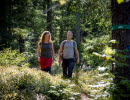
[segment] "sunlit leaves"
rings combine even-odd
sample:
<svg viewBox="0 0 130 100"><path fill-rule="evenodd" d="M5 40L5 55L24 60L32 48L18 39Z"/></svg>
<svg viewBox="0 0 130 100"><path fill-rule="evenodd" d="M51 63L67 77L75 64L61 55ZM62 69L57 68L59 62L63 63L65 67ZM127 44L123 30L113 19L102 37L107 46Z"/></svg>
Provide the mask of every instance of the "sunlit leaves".
<svg viewBox="0 0 130 100"><path fill-rule="evenodd" d="M61 5L64 5L66 2L66 0L61 0L59 1Z"/></svg>
<svg viewBox="0 0 130 100"><path fill-rule="evenodd" d="M104 50L105 54L109 54L110 55L115 54L115 50L110 47L106 46Z"/></svg>
<svg viewBox="0 0 130 100"><path fill-rule="evenodd" d="M93 52L94 55L101 57L102 55L96 52Z"/></svg>
<svg viewBox="0 0 130 100"><path fill-rule="evenodd" d="M14 100L17 100L19 97L19 100L23 99L24 100L34 100L37 98L39 99L37 100L42 100L40 99L40 95L41 93L43 97L44 95L47 99L44 100L48 100L48 98L50 98L49 100L56 98L54 99L57 100L71 100L68 98L73 98L73 100L79 100L79 96L80 94L77 89L74 83L73 83L69 80L63 80L61 77L53 76L48 73L41 71L37 70L37 69L18 67L7 67L9 68L1 67L0 65L0 84L0 88L1 98L4 99L9 100L9 98L18 98ZM18 95L14 95L17 94L18 92Z"/></svg>
<svg viewBox="0 0 130 100"><path fill-rule="evenodd" d="M58 2L62 5L66 4L67 0L51 0L54 1L60 1Z"/></svg>
<svg viewBox="0 0 130 100"><path fill-rule="evenodd" d="M124 0L117 0L117 3L120 4L124 2Z"/></svg>
<svg viewBox="0 0 130 100"><path fill-rule="evenodd" d="M29 67L30 64L26 61L28 61L27 57L28 59L29 55L30 54L22 53L21 54L17 51L19 50L12 50L8 48L9 49L4 49L4 50L0 52L1 53L0 58L0 66L2 66L9 67L13 65L16 66L25 66L25 65Z"/></svg>
<svg viewBox="0 0 130 100"><path fill-rule="evenodd" d="M16 28L12 28L12 30L13 34L22 36L24 39L29 33L30 32L26 29Z"/></svg>
<svg viewBox="0 0 130 100"><path fill-rule="evenodd" d="M114 44L119 42L115 41L117 40L110 40L109 43L114 43Z"/></svg>

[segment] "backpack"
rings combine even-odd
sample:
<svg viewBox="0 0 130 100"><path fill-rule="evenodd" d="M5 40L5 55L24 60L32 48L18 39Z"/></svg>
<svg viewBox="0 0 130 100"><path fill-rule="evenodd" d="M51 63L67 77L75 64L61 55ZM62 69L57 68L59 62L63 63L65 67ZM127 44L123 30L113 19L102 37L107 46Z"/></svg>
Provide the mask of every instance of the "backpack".
<svg viewBox="0 0 130 100"><path fill-rule="evenodd" d="M66 42L66 39L63 43L62 49L64 49L64 46ZM74 50L74 58L76 61L75 49ZM61 56L61 57L63 61L63 52ZM73 45L74 47L75 43L73 40Z"/></svg>

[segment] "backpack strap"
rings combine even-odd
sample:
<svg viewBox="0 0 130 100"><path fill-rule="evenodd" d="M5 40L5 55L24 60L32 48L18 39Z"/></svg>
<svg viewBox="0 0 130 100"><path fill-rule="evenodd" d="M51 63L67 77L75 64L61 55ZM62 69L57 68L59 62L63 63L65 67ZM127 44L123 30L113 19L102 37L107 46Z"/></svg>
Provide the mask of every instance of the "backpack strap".
<svg viewBox="0 0 130 100"><path fill-rule="evenodd" d="M64 49L64 46L66 42L66 39L63 43L62 49ZM76 43L75 45L75 41L73 41L73 47L75 47ZM75 48L73 48L74 50L74 59L75 57ZM62 54L62 56L63 56L63 55Z"/></svg>
<svg viewBox="0 0 130 100"><path fill-rule="evenodd" d="M66 39L63 43L62 49L64 49L64 46L66 42ZM74 41L73 42L73 47L75 47L75 45L76 45ZM75 49L74 48L74 50L75 50Z"/></svg>
<svg viewBox="0 0 130 100"><path fill-rule="evenodd" d="M73 47L75 48L76 44L74 40L73 43ZM75 53L75 49L74 50Z"/></svg>
<svg viewBox="0 0 130 100"><path fill-rule="evenodd" d="M66 39L63 43L62 49L64 49L64 46L66 42Z"/></svg>
<svg viewBox="0 0 130 100"><path fill-rule="evenodd" d="M75 51L76 42L74 40L73 43L74 49L73 47L74 51L74 58L76 62L77 59Z"/></svg>
<svg viewBox="0 0 130 100"><path fill-rule="evenodd" d="M73 45L75 48L76 43L75 45L75 41L73 41Z"/></svg>

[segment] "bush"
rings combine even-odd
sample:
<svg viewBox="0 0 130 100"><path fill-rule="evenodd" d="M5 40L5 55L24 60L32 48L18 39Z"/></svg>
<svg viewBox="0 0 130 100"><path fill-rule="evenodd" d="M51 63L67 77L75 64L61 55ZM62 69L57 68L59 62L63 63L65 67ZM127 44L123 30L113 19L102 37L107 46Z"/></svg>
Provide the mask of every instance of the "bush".
<svg viewBox="0 0 130 100"><path fill-rule="evenodd" d="M25 67L29 66L28 59L27 61L28 56L27 58L27 52L21 53L18 52L18 50L12 50L9 48L7 49L2 50L4 51L0 51L1 55L0 56L0 62L1 60L0 65L3 66L8 67L12 65L19 66L27 66Z"/></svg>
<svg viewBox="0 0 130 100"><path fill-rule="evenodd" d="M86 42L84 43L83 44L82 61L83 59L85 63L85 64L89 66L95 66L93 67L102 66L104 61L102 60L104 59L99 59L99 57L98 57L94 54L92 53L97 52L99 52L97 53L103 54L103 50L105 49L106 44L108 44L110 37L109 35L105 35L101 37L93 37L92 39L88 38L86 38Z"/></svg>
<svg viewBox="0 0 130 100"><path fill-rule="evenodd" d="M75 91L73 89L74 87L70 84L73 84L69 81L66 81L62 80L59 76L55 77L50 75L51 74L32 68L34 69L19 67L0 67L1 71L0 69L0 100L14 100L18 99L27 100L36 100L36 98L43 98L46 100L60 100L64 99L71 100L73 97L73 100L77 100L78 97L79 99L79 94Z"/></svg>

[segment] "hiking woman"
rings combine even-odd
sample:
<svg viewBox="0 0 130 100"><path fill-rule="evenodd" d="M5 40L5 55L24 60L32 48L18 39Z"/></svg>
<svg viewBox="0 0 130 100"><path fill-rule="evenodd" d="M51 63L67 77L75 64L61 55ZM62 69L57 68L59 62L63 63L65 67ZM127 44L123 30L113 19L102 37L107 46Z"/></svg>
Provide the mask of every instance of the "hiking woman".
<svg viewBox="0 0 130 100"><path fill-rule="evenodd" d="M52 73L51 72L51 68L53 60L54 54L54 49L53 44L51 38L51 33L48 31L44 31L41 35L40 40L38 44L37 53L39 64L40 62L41 70L42 70L46 72Z"/></svg>

